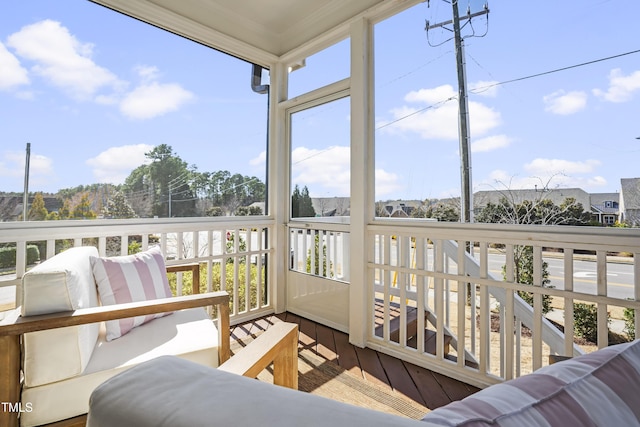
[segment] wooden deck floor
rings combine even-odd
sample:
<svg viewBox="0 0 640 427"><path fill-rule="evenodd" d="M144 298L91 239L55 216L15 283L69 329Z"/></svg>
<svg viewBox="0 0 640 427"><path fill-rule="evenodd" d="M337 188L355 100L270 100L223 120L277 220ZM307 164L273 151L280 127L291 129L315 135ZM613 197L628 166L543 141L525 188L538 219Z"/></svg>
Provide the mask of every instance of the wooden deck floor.
<svg viewBox="0 0 640 427"><path fill-rule="evenodd" d="M429 370L367 348L363 349L350 344L346 334L290 313L268 316L232 327L231 340L240 339L249 335L257 335L276 322L283 321L298 323L300 332L298 346L312 351L317 355L338 365L356 375L366 380L401 393L409 398L430 409L434 409L472 394L480 389Z"/></svg>

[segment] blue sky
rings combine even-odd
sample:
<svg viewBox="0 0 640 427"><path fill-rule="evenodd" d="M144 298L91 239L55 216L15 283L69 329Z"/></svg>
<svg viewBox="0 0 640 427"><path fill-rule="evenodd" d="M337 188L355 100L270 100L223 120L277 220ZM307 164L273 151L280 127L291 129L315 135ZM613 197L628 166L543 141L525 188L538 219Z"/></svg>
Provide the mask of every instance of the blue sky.
<svg viewBox="0 0 640 427"><path fill-rule="evenodd" d="M251 68L247 64L84 1L64 2L28 0L0 5L0 191L22 191L26 142L32 143L30 190L51 192L83 184L106 182L119 183L144 160L144 153L161 142L172 146L179 157L203 171L227 170L264 179L266 96L254 94L249 86ZM602 0L522 2L491 1L489 19L481 16L465 27L464 34L485 35L465 39L471 133L473 189L478 190L542 187L580 187L590 192L618 192L621 178L637 177L640 152L640 53L636 53L505 84L500 83L639 50L635 18L640 12L638 0ZM458 149L455 54L450 32L441 28L425 33L425 19L433 23L451 19L450 6L441 0L431 0L429 8L425 2L375 27L376 199L423 199L460 195L460 166ZM295 115L293 147L293 183L307 185L312 196L347 196L349 191L348 150L349 103L347 99ZM348 42L307 59L306 67L292 73L290 95L295 95L348 76Z"/></svg>

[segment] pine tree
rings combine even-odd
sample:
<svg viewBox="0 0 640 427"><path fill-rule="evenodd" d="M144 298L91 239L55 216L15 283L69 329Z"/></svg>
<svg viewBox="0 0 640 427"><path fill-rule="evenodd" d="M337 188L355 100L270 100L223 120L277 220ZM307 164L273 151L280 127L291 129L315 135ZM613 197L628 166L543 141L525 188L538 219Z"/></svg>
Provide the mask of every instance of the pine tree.
<svg viewBox="0 0 640 427"><path fill-rule="evenodd" d="M109 199L106 206L103 210L103 215L108 218L117 219L133 218L137 217L135 212L128 202L126 198L122 192L116 191Z"/></svg>
<svg viewBox="0 0 640 427"><path fill-rule="evenodd" d="M42 221L47 218L48 212L45 206L44 199L42 193L36 193L36 194L27 215L28 220L33 221Z"/></svg>

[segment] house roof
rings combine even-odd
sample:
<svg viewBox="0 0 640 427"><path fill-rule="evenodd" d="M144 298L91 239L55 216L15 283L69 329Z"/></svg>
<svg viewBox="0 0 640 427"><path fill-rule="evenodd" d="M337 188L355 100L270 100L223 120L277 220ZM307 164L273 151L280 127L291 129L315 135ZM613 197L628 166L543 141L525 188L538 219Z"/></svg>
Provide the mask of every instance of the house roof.
<svg viewBox="0 0 640 427"><path fill-rule="evenodd" d="M559 188L557 189L517 189L502 191L495 190L493 191L479 191L474 193L474 206L477 208L485 207L488 203L499 203L500 199L504 197L511 199L516 203L520 203L525 200L540 200L547 199L558 205L562 204L566 198L572 197L579 203L581 203L584 209L589 209L592 203L588 192L578 188Z"/></svg>
<svg viewBox="0 0 640 427"><path fill-rule="evenodd" d="M591 205L604 205L605 202L610 201L614 202L619 203L620 197L620 193L590 193L591 201Z"/></svg>
<svg viewBox="0 0 640 427"><path fill-rule="evenodd" d="M640 209L640 178L622 178L621 181L621 196L624 203L625 209Z"/></svg>
<svg viewBox="0 0 640 427"><path fill-rule="evenodd" d="M308 42L319 37L330 37L333 29L378 5L385 7L395 7L417 3L417 1L399 0L390 1L378 0L241 0L90 0L94 2L207 45L258 64L263 65ZM347 35L345 31L338 39Z"/></svg>
<svg viewBox="0 0 640 427"><path fill-rule="evenodd" d="M312 198L312 204L317 216L333 216L337 215L340 216L347 215L350 210L350 197L328 197L324 198Z"/></svg>

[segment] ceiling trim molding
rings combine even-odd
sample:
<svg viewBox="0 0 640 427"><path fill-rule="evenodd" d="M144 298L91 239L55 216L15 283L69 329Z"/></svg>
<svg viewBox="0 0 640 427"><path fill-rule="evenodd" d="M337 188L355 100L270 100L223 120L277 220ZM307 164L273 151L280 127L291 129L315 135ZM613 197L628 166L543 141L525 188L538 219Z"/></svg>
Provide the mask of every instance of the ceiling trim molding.
<svg viewBox="0 0 640 427"><path fill-rule="evenodd" d="M137 0L133 2L129 0L88 0L94 3L103 6L131 17L166 30L186 38L247 61L269 68L278 60L278 56L220 32L146 0Z"/></svg>

